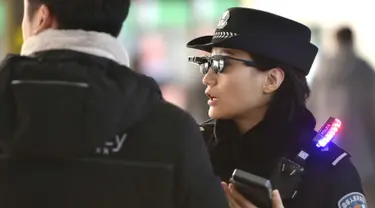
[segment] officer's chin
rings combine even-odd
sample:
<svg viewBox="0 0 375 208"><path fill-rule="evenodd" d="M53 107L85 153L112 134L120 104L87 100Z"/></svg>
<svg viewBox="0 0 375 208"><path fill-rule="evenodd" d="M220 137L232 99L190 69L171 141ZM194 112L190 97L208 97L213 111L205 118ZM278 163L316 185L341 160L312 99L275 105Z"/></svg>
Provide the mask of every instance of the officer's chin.
<svg viewBox="0 0 375 208"><path fill-rule="evenodd" d="M228 119L229 115L227 115L221 110L220 110L218 106L210 106L209 110L208 111L208 116L212 119L218 120L219 119Z"/></svg>
<svg viewBox="0 0 375 208"><path fill-rule="evenodd" d="M219 119L219 117L218 113L217 113L215 108L211 106L210 105L208 112L208 116L212 119Z"/></svg>

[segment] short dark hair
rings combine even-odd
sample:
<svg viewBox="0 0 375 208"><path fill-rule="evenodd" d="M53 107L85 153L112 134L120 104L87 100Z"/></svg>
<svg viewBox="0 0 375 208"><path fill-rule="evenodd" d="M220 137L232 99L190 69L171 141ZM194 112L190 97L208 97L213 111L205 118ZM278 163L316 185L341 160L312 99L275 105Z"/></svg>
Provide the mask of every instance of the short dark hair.
<svg viewBox="0 0 375 208"><path fill-rule="evenodd" d="M306 77L301 70L279 61L260 55L251 55L256 65L258 70L263 71L267 71L273 68L279 67L283 70L285 75L284 80L277 91L276 91L271 100L271 102L267 111L266 117L280 116L280 114L283 114L283 117L286 116L290 119L294 118L294 113L298 110L306 108L306 101L310 94L310 89L308 85Z"/></svg>
<svg viewBox="0 0 375 208"><path fill-rule="evenodd" d="M339 43L344 44L352 44L353 42L353 30L352 32L351 28L347 27L343 27L339 29L336 33L336 38Z"/></svg>
<svg viewBox="0 0 375 208"><path fill-rule="evenodd" d="M123 24L128 15L130 6L130 0L29 0L29 6L28 11L31 17L34 16L35 11L42 5L46 5L50 10L52 14L56 19L58 24L58 29L79 29L89 31L93 31L106 33L116 37L119 35Z"/></svg>

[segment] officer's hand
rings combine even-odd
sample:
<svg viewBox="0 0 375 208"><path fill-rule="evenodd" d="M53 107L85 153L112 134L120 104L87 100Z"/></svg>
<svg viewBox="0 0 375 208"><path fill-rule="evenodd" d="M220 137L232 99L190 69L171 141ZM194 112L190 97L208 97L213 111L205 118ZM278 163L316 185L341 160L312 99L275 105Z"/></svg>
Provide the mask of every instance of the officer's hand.
<svg viewBox="0 0 375 208"><path fill-rule="evenodd" d="M258 208L246 199L239 193L236 191L233 185L234 184L229 184L229 186L224 182L222 182L222 185L226 194L230 207L231 208ZM273 196L273 208L284 208L279 192L276 190L272 192Z"/></svg>

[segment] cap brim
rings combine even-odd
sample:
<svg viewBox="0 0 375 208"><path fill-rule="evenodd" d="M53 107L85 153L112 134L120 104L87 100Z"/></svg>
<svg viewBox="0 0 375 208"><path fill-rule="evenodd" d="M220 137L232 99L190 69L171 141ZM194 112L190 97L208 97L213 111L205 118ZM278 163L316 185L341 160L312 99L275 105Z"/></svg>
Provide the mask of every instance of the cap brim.
<svg viewBox="0 0 375 208"><path fill-rule="evenodd" d="M213 47L220 47L237 48L236 45L237 45L236 41L236 39L237 41L239 36L231 37L232 38L215 39L213 42L213 36L203 36L194 39L189 42L188 42L186 46L189 48L196 49L204 51L211 53Z"/></svg>
<svg viewBox="0 0 375 208"><path fill-rule="evenodd" d="M212 48L216 43L212 43L213 36L204 36L193 39L189 42L188 42L186 46L189 48L201 50L208 52L211 52Z"/></svg>

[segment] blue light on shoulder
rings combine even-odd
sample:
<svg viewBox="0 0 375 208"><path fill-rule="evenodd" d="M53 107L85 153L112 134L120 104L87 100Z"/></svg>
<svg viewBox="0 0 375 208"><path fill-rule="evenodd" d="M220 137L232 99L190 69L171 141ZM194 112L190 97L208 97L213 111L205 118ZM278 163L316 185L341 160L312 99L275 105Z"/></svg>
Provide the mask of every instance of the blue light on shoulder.
<svg viewBox="0 0 375 208"><path fill-rule="evenodd" d="M339 131L341 127L341 122L340 120L336 118L330 117L327 121L321 128L317 133L317 134L314 138L315 143L316 141L316 146L319 148L326 148L327 146L334 138Z"/></svg>

